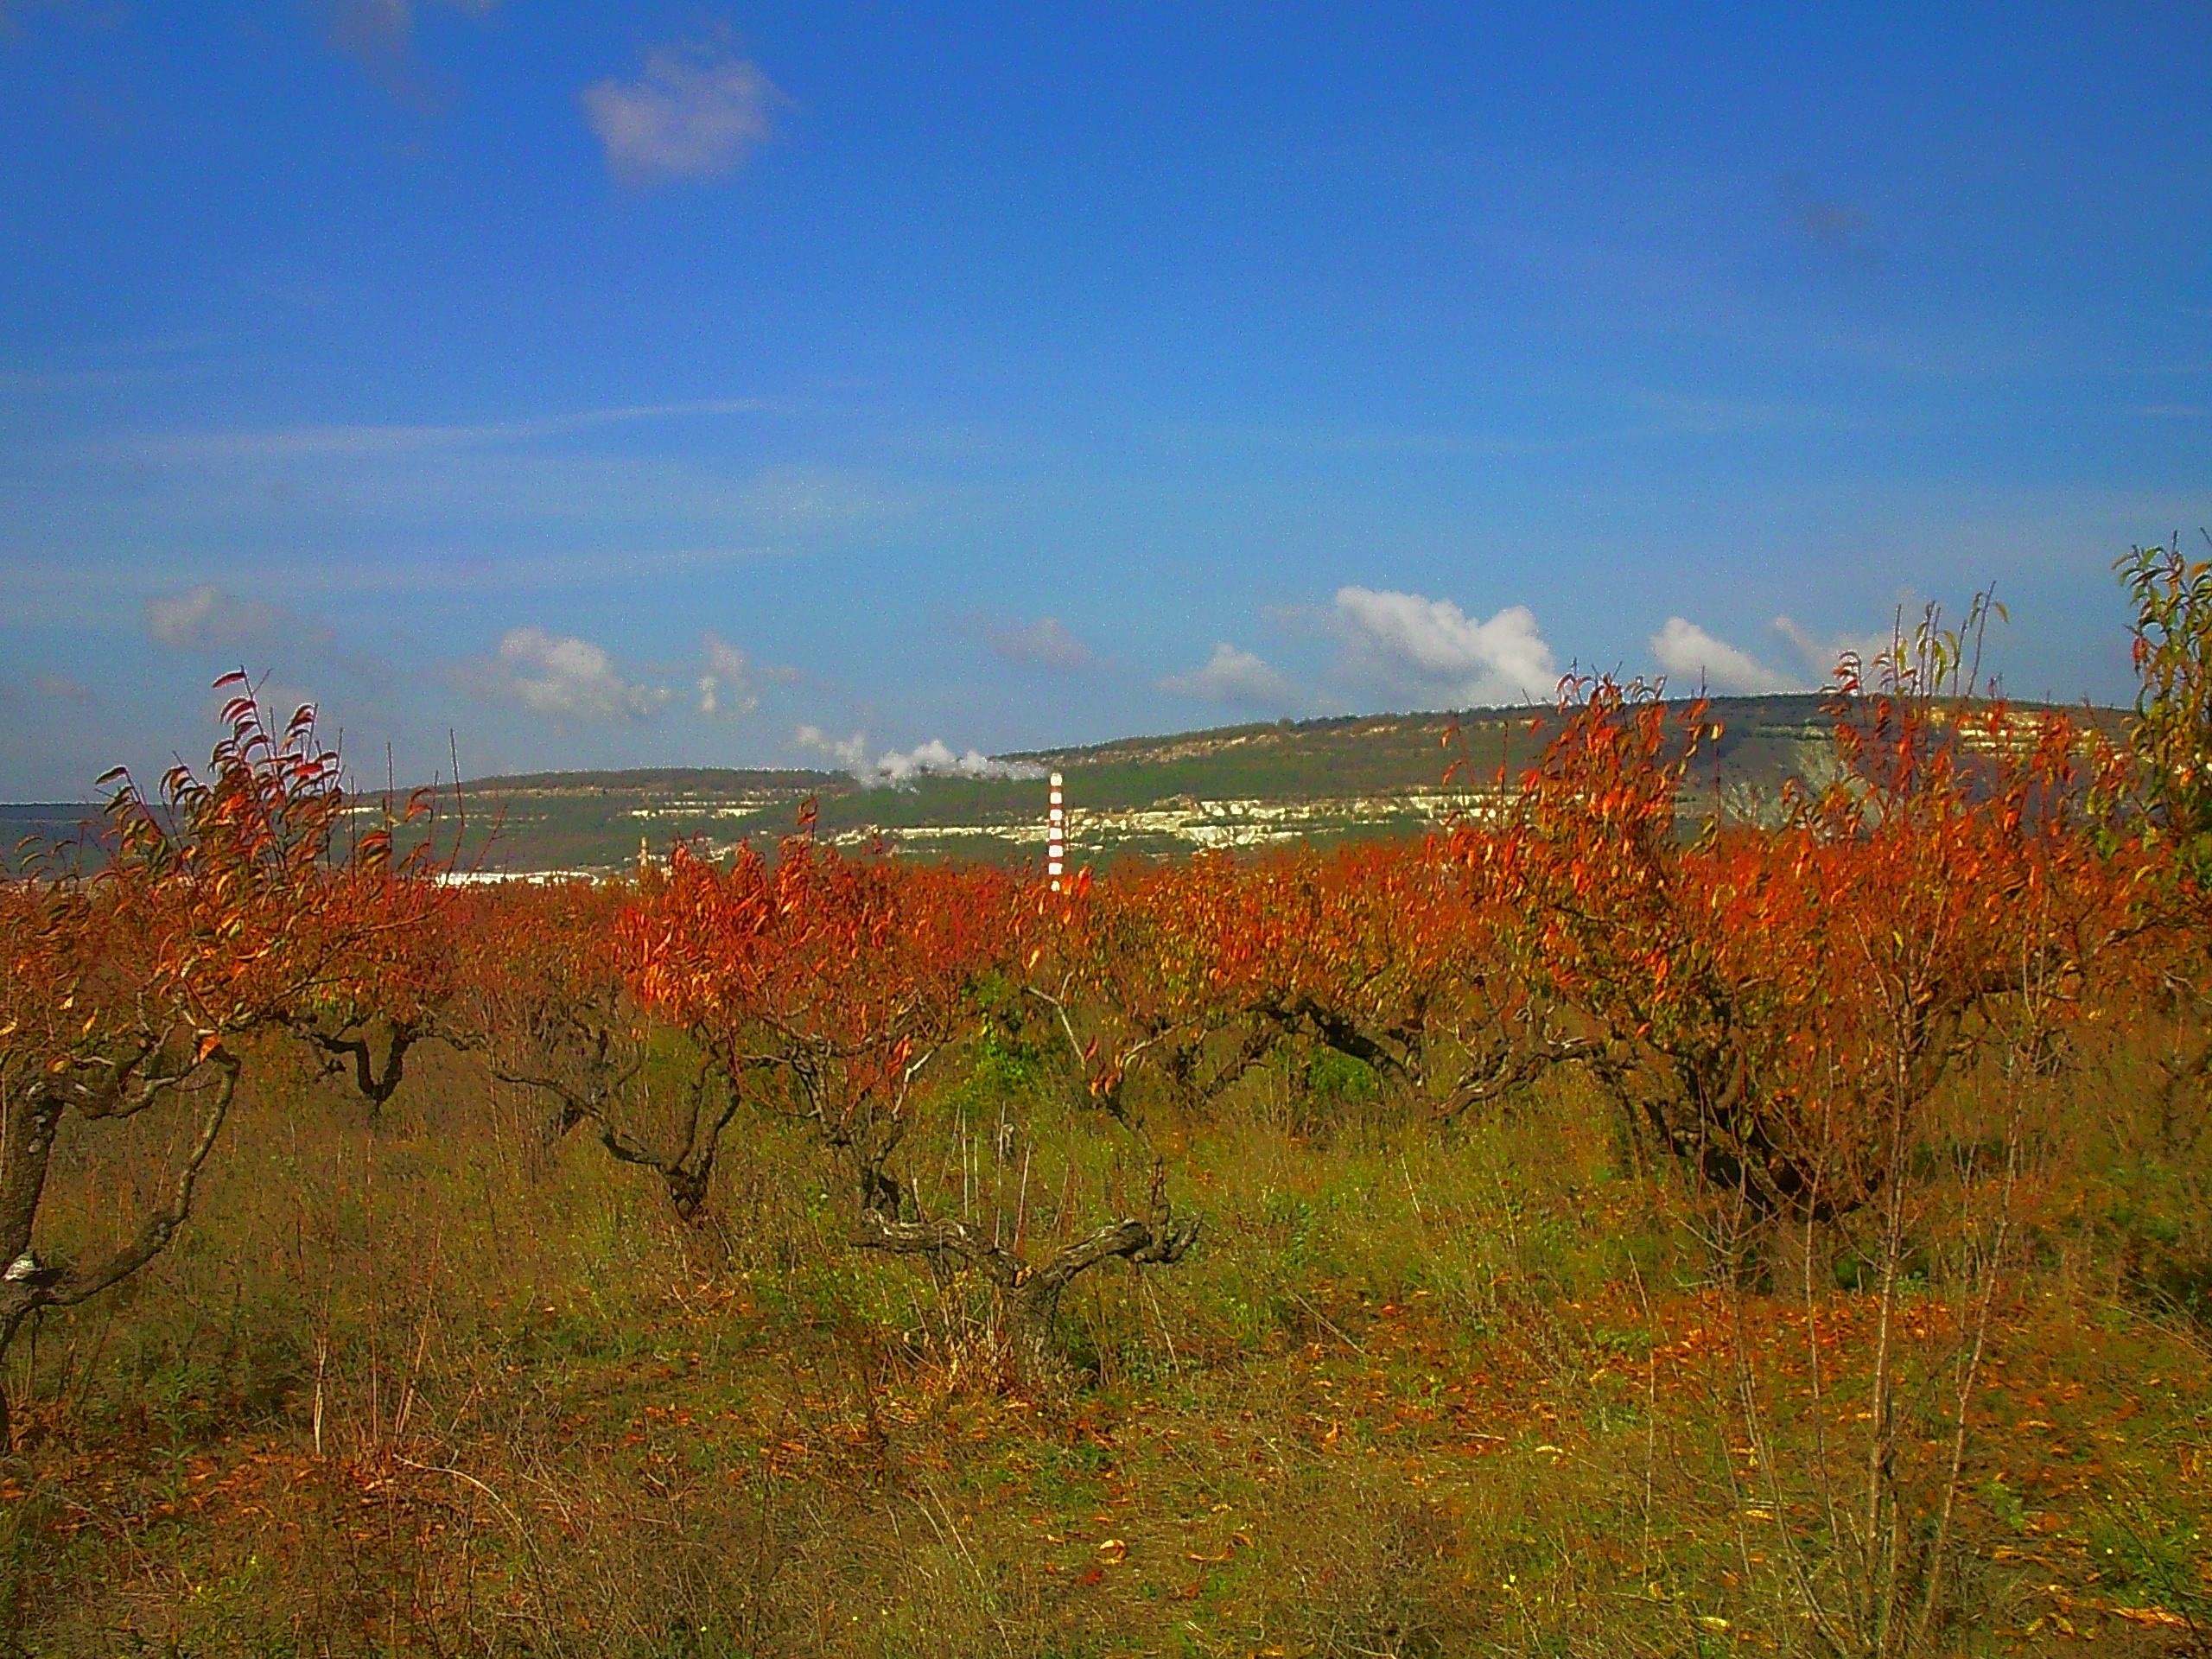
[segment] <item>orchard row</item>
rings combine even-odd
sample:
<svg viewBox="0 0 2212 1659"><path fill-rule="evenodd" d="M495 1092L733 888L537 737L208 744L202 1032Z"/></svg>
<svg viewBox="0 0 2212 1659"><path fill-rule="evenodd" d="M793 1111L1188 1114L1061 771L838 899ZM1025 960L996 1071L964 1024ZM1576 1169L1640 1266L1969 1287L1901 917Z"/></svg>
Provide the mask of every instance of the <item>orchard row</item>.
<svg viewBox="0 0 2212 1659"><path fill-rule="evenodd" d="M207 777L172 772L154 805L119 777L103 867L0 887L0 1351L30 1311L94 1297L146 1266L184 1223L243 1071L268 1041L300 1041L381 1105L423 1044L462 1049L622 1160L657 1172L679 1214L705 1212L722 1138L768 1117L804 1126L841 1172L842 1227L855 1247L925 1256L995 1287L1021 1370L1050 1365L1052 1310L1072 1279L1103 1262L1175 1262L1198 1236L1153 1133L1268 1066L1341 1056L1403 1109L1445 1119L1485 1109L1561 1067L1591 1078L1631 1139L1748 1227L1833 1222L1891 1202L1948 1080L1983 1065L2060 1065L2084 1028L2155 995L2195 997L2203 988L2207 571L2161 550L2129 568L2145 696L2127 747L2057 712L2027 717L1974 690L1971 637L1927 626L1873 664L1841 664L1834 702L1834 781L1790 798L1779 823L1682 822L1685 785L1718 733L1704 704L1602 679L1569 682L1541 761L1510 785L1502 815L1418 842L1118 868L1055 893L1030 875L841 854L802 835L715 861L677 846L665 868L620 881L458 887L392 850L409 815L344 845L346 798L308 710L276 730L241 682ZM1145 1210L1041 1239L928 1194L906 1160L984 1043L1050 1057L1050 1077L1121 1134L1153 1171ZM41 1198L60 1134L158 1109L191 1119L159 1200L89 1261L48 1260L36 1238ZM682 1109L641 1129L637 1096L681 1085Z"/></svg>

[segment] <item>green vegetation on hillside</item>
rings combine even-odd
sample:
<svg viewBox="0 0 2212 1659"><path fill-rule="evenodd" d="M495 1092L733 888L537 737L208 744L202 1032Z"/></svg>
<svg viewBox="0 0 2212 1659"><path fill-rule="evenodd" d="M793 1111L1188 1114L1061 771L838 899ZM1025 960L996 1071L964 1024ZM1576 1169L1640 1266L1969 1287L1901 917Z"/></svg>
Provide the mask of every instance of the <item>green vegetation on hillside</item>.
<svg viewBox="0 0 2212 1659"><path fill-rule="evenodd" d="M1255 724L997 758L1029 776L980 778L931 773L904 785L865 787L849 773L799 770L664 769L531 774L470 780L461 798L468 825L461 864L488 871L613 870L632 867L642 848L658 857L678 839L723 849L742 838L770 842L795 828L804 804L814 801L819 835L850 845L881 844L920 855L1031 864L1042 860L1046 771L1063 772L1071 811L1071 850L1078 861L1107 862L1122 855L1171 855L1209 845L1238 847L1420 834L1454 810L1477 810L1500 769L1514 776L1538 753L1555 711L1532 709L1443 715L1369 715ZM1834 765L1832 739L1818 696L1714 699L1711 716L1722 731L1689 786L1744 817L1771 811L1786 779L1823 781ZM454 800L448 791L437 803L442 835L454 833Z"/></svg>

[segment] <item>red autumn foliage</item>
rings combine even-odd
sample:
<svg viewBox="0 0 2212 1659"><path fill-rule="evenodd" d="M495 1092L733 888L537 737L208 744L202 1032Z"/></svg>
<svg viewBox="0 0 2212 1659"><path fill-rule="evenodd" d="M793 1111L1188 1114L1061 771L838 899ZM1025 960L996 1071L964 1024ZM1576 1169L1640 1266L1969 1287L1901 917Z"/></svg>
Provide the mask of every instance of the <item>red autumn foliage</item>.
<svg viewBox="0 0 2212 1659"><path fill-rule="evenodd" d="M334 860L334 842L345 807L338 757L317 742L312 710L302 708L282 730L272 728L241 675L217 683L233 694L223 714L230 728L204 779L181 765L166 774L156 803L118 772L96 871L71 866L0 887L0 1256L10 1265L0 1285L0 1351L36 1307L80 1302L137 1274L166 1247L190 1212L195 1183L223 1128L251 1040L266 1031L317 1029L434 986L442 892L416 868L394 861L389 828L378 828ZM79 1264L41 1258L33 1248L35 1229L56 1139L66 1118L94 1124L173 1106L189 1113L193 1129L162 1197L99 1259Z"/></svg>
<svg viewBox="0 0 2212 1659"><path fill-rule="evenodd" d="M901 1192L887 1166L905 1133L914 1086L931 1063L964 1033L968 996L986 973L1008 966L1020 942L1020 893L1012 879L1000 872L849 859L806 838L791 837L772 862L747 845L721 868L678 846L664 878L646 882L617 921L616 934L631 983L643 1003L691 1036L734 1088L755 1087L779 1109L805 1121L850 1160L864 1206L898 1214Z"/></svg>
<svg viewBox="0 0 2212 1659"><path fill-rule="evenodd" d="M2045 1005L2063 1016L2089 965L2124 929L2131 855L2095 835L2085 810L2118 758L2060 713L2022 721L2001 702L1943 696L1932 663L1898 660L1871 691L1847 663L1832 703L1837 778L1815 797L1796 799L1778 829L1713 823L1687 836L1675 817L1685 776L1712 729L1702 702L1668 706L1652 689L1597 679L1569 685L1560 730L1524 780L1506 829L1462 833L1456 855L1488 875L1503 897L1515 970L1535 995L1578 1011L1586 1033L1578 1053L1661 1147L1760 1213L1827 1217L1865 1203L1881 1184L1935 1087L1990 1033L1998 1003L2036 983L2060 992Z"/></svg>
<svg viewBox="0 0 2212 1659"><path fill-rule="evenodd" d="M184 1098L200 1103L205 1129L175 1192L116 1266L71 1271L32 1287L45 1300L75 1299L143 1264L180 1223L219 1128L243 1041L257 1031L302 1036L379 1103L398 1085L410 1046L435 1037L558 1103L558 1127L588 1126L613 1156L657 1170L680 1214L709 1203L716 1146L747 1111L810 1128L845 1164L864 1245L969 1255L1020 1286L1041 1268L995 1255L921 1207L895 1166L939 1073L983 1031L1044 1028L1083 1087L1155 1160L1148 1219L1124 1219L1105 1254L1173 1260L1196 1235L1168 1213L1149 1106L1196 1111L1262 1065L1332 1052L1368 1067L1401 1106L1448 1116L1576 1065L1598 1080L1643 1142L1734 1197L1753 1217L1833 1218L1866 1205L1896 1176L1944 1078L2036 1021L2051 1054L2094 975L2139 969L2177 945L2172 908L2137 902L2192 853L2171 830L2188 709L2155 728L2155 753L2130 758L2061 714L2020 715L1972 688L1958 638L1930 626L1869 671L1843 664L1831 709L1834 779L1768 823L1681 822L1693 766L1718 734L1704 702L1588 678L1564 685L1559 728L1493 817L1420 842L1084 872L1065 893L991 869L849 857L804 835L714 862L679 847L664 874L462 894L393 855L391 823L337 849L346 803L303 710L282 733L242 694L206 780L179 769L143 801L126 780L110 812L112 857L99 874L0 888L0 1076L13 1103L0 1162L0 1253L29 1258L45 1149L64 1111L91 1120ZM672 1125L640 1126L655 1040L695 1065ZM30 1291L0 1291L0 1349ZM2141 783L2143 766L2165 766L2165 795Z"/></svg>

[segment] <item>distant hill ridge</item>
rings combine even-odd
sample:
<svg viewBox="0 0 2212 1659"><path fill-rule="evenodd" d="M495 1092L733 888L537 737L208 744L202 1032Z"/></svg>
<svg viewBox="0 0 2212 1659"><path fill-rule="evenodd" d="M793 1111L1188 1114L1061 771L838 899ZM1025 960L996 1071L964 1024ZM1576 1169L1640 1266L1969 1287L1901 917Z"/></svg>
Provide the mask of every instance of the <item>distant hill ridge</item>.
<svg viewBox="0 0 2212 1659"><path fill-rule="evenodd" d="M1071 855L1081 861L1418 832L1476 804L1502 766L1510 774L1534 759L1557 711L1548 705L1441 713L1365 715L1246 724L1005 754L994 760L1066 777ZM818 833L842 844L1001 862L1041 860L1046 798L1040 779L930 772L895 786L810 768L658 767L616 771L543 772L465 779L460 791L467 824L461 863L493 874L621 869L683 839L716 853L744 839L770 842L794 828L804 802L814 800ZM1830 728L1819 694L1709 699L1722 734L1699 785L1721 791L1732 810L1754 816L1773 807L1787 779L1820 779L1833 764ZM0 806L0 833L65 840L99 810L96 805ZM456 824L450 783L439 800L442 836ZM1468 762L1446 789L1446 770L1459 759ZM2118 713L2096 709L2092 715L2117 729ZM379 813L381 799L365 799L357 811Z"/></svg>
<svg viewBox="0 0 2212 1659"><path fill-rule="evenodd" d="M1087 861L1360 836L1416 833L1475 804L1501 766L1512 772L1533 760L1557 710L1545 705L1462 711L1349 715L1244 724L1006 753L993 760L1066 777L1071 855ZM792 829L802 802L815 800L818 833L842 844L1006 862L1042 859L1045 791L1039 779L930 773L894 786L821 770L659 768L485 778L465 784L473 826L494 802L504 817L485 866L503 870L618 868L684 837L717 852L744 838L768 842ZM1829 727L1818 694L1710 699L1712 718L1723 728L1712 777L1736 810L1752 811L1779 798L1783 779L1820 772L1831 756ZM1469 762L1446 790L1446 770L1458 759Z"/></svg>
<svg viewBox="0 0 2212 1659"><path fill-rule="evenodd" d="M1126 766L1160 766L1229 755L1326 753L1333 760L1386 753L1392 763L1441 753L1437 740L1455 724L1471 741L1555 717L1555 707L1548 704L1468 710L1357 715L1259 722L1111 740L1090 745L1010 752L988 757L995 762L1068 771ZM908 785L865 785L849 772L801 768L660 768L491 775L465 782L470 791L495 790L513 794L603 790L658 794L799 787L843 791L914 787L931 780L976 781L956 772L929 773ZM1716 720L1749 715L1758 727L1808 722L1825 722L1819 696L1808 694L1711 700ZM1439 759L1433 768L1440 777L1448 760Z"/></svg>

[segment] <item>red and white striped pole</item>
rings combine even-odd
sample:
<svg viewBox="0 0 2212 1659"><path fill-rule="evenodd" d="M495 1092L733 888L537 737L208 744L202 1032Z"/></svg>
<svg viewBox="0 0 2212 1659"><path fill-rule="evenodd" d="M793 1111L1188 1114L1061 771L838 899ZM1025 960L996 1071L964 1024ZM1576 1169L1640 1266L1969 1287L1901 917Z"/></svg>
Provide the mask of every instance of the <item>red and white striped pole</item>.
<svg viewBox="0 0 2212 1659"><path fill-rule="evenodd" d="M1062 774L1055 771L1050 777L1047 854L1047 871L1052 892L1061 892L1065 860L1065 815Z"/></svg>

